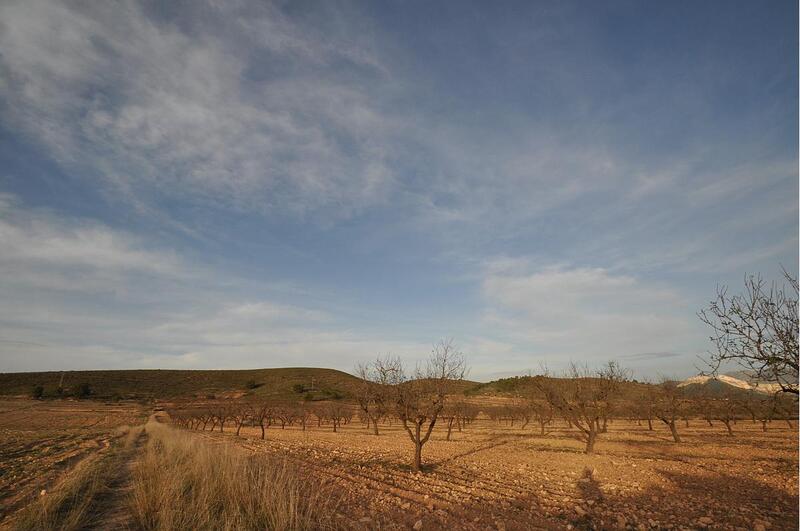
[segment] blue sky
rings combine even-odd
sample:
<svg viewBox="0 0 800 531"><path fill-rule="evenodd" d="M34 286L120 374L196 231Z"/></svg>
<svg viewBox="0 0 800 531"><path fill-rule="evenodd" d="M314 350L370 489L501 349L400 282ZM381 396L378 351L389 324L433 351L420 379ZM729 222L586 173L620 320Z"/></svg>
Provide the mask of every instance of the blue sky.
<svg viewBox="0 0 800 531"><path fill-rule="evenodd" d="M723 283L738 289L745 273L760 272L770 280L798 268L798 15L796 2L436 2L138 2L92 3L11 0L0 8L0 370L321 366L352 370L355 364L389 352L413 361L425 358L435 340L452 336L468 358L472 378L482 380L575 362L591 365L617 359L641 377L690 376L709 345L696 313Z"/></svg>

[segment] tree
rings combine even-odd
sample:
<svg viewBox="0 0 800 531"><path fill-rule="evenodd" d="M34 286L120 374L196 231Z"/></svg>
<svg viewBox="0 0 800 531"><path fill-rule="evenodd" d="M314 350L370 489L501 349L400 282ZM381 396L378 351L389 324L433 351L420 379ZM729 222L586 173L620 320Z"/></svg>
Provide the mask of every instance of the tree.
<svg viewBox="0 0 800 531"><path fill-rule="evenodd" d="M683 397L682 390L675 381L664 379L657 388L653 408L656 417L668 426L675 443L680 443L681 441L677 428L677 420L680 419L683 411Z"/></svg>
<svg viewBox="0 0 800 531"><path fill-rule="evenodd" d="M246 422L250 419L250 409L244 404L234 404L231 408L231 417L236 425L236 436L239 436L242 428Z"/></svg>
<svg viewBox="0 0 800 531"><path fill-rule="evenodd" d="M726 287L717 288L717 298L698 314L700 319L712 329L710 339L715 347L709 362L714 373L726 362L734 362L747 369L758 379L772 382L778 385L781 391L798 395L798 280L784 270L784 276L788 286L779 286L774 283L768 286L760 276L746 276L745 281L745 291L741 294L729 296Z"/></svg>
<svg viewBox="0 0 800 531"><path fill-rule="evenodd" d="M349 408L338 402L332 401L325 404L321 412L322 417L329 419L332 423L333 432L336 433L348 414L347 409Z"/></svg>
<svg viewBox="0 0 800 531"><path fill-rule="evenodd" d="M261 430L261 439L265 439L266 430L271 424L274 414L274 406L269 402L264 401L250 405L250 417L253 423L254 424L259 426Z"/></svg>
<svg viewBox="0 0 800 531"><path fill-rule="evenodd" d="M546 428L553 420L555 412L552 406L545 400L537 400L531 402L531 409L536 420L540 427L540 435L543 436L547 434Z"/></svg>
<svg viewBox="0 0 800 531"><path fill-rule="evenodd" d="M428 441L444 406L449 385L455 380L462 380L466 371L465 361L462 353L457 350L451 340L443 340L434 346L430 358L424 368L417 368L411 376L407 375L399 358L387 357L376 361L375 368L381 375L382 380L391 384L391 402L396 413L414 446L414 456L412 462L412 471L422 471L422 448Z"/></svg>
<svg viewBox="0 0 800 531"><path fill-rule="evenodd" d="M579 438L586 443L585 453L592 454L599 434L604 431L600 420L606 421L615 401L619 397L621 384L629 379L628 372L617 363L612 361L596 372L580 368L572 363L565 378L550 378L545 375L534 379L534 384L544 396L546 401L563 416L568 423L578 429Z"/></svg>
<svg viewBox="0 0 800 531"><path fill-rule="evenodd" d="M378 424L381 418L385 416L386 412L385 400L386 396L385 388L387 384L386 379L386 374L379 371L374 366L367 364L359 364L356 371L356 374L360 380L356 392L356 399L367 423L372 425L374 435L379 435Z"/></svg>

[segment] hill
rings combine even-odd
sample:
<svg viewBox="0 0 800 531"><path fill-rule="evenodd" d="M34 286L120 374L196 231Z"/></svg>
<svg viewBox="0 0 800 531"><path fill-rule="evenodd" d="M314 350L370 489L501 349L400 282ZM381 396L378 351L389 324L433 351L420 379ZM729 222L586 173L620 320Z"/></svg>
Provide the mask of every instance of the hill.
<svg viewBox="0 0 800 531"><path fill-rule="evenodd" d="M30 396L33 386L40 385L44 388L44 397L57 397L59 385L63 381L64 395L71 395L83 384L88 384L92 398L114 399L169 398L184 397L237 396L246 394L283 399L327 399L350 398L358 381L356 377L342 371L332 369L299 367L243 370L163 370L157 369L135 370L61 371L42 372L0 373L0 396L21 395Z"/></svg>
<svg viewBox="0 0 800 531"><path fill-rule="evenodd" d="M752 391L767 394L774 392L776 389L776 384L760 382L750 382L734 376L722 374L717 376L708 376L700 375L688 378L677 385L685 390L683 391L689 395L709 394L714 395L744 393Z"/></svg>
<svg viewBox="0 0 800 531"><path fill-rule="evenodd" d="M503 378L485 383L479 383L470 388L465 389L464 394L468 396L487 396L516 397L529 395L535 392L534 383L534 379L539 378L548 378L558 380L562 378L545 377L541 376L529 376L515 376L507 378ZM644 388L649 385L634 380L623 383L621 390L623 397L630 397L639 396Z"/></svg>

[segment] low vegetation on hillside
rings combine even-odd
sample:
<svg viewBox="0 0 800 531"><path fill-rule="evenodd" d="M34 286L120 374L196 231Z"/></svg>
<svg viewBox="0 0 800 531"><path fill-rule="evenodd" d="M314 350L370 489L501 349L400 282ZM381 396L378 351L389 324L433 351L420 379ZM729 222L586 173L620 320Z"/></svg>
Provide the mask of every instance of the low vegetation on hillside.
<svg viewBox="0 0 800 531"><path fill-rule="evenodd" d="M40 398L74 397L81 398L112 399L172 398L177 397L212 398L233 395L271 396L276 398L317 400L349 398L358 380L355 376L342 371L320 368L276 368L270 369L235 370L120 370L6 373L0 373L0 395L11 396L33 396Z"/></svg>

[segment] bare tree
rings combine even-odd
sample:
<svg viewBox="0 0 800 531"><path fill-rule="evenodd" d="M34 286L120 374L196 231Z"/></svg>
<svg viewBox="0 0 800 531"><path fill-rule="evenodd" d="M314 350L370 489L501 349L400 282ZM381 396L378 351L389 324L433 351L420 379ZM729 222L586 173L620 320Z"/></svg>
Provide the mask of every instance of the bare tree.
<svg viewBox="0 0 800 531"><path fill-rule="evenodd" d="M274 407L270 402L262 401L262 402L251 404L250 414L253 424L258 425L261 430L261 438L265 440L266 430L271 424L274 413Z"/></svg>
<svg viewBox="0 0 800 531"><path fill-rule="evenodd" d="M710 362L712 371L716 372L724 362L733 361L746 368L757 377L777 384L783 392L798 395L798 280L784 270L784 276L789 288L772 283L769 287L760 276L746 276L745 281L745 291L741 294L729 296L726 287L718 288L716 298L698 315L712 330L711 340L715 346Z"/></svg>
<svg viewBox="0 0 800 531"><path fill-rule="evenodd" d="M741 401L735 392L727 392L718 397L705 397L701 399L704 411L703 415L711 427L712 424L711 420L717 420L725 424L728 436L735 436L731 425L736 422L741 406Z"/></svg>
<svg viewBox="0 0 800 531"><path fill-rule="evenodd" d="M682 390L677 384L677 382L664 378L656 390L655 398L652 410L657 417L669 427L672 436L675 443L680 443L681 441L677 428L677 421L681 418L684 404Z"/></svg>
<svg viewBox="0 0 800 531"><path fill-rule="evenodd" d="M567 422L578 429L579 438L586 443L585 453L589 454L593 453L598 435L604 431L600 421L606 421L615 401L619 397L621 384L628 379L628 373L613 361L597 371L579 368L575 363L571 365L565 378L550 378L546 376L534 378L534 384L543 394L547 402L564 417Z"/></svg>
<svg viewBox="0 0 800 531"><path fill-rule="evenodd" d="M296 415L301 424L302 431L306 431L307 424L311 417L312 413L309 407L304 403L303 403L298 406Z"/></svg>
<svg viewBox="0 0 800 531"><path fill-rule="evenodd" d="M446 395L452 381L463 379L466 369L465 361L462 353L457 350L451 340L443 340L434 346L429 360L424 368L417 368L410 377L406 374L399 358L390 358L378 359L375 364L375 370L382 374L381 378L391 385L391 402L396 413L414 446L414 457L412 463L412 471L422 471L422 448L428 441L445 404Z"/></svg>
<svg viewBox="0 0 800 531"><path fill-rule="evenodd" d="M446 440L450 441L451 439L453 427L456 426L460 433L463 425L466 421L468 413L468 407L466 403L462 401L457 401L455 402L446 404L440 415L447 423L447 429Z"/></svg>
<svg viewBox="0 0 800 531"><path fill-rule="evenodd" d="M236 425L236 436L239 436L242 428L247 421L249 420L250 416L250 411L246 404L233 404L231 408L231 417Z"/></svg>
<svg viewBox="0 0 800 531"><path fill-rule="evenodd" d="M538 400L531 403L531 410L540 428L540 435L545 436L547 433L546 428L552 422L555 415L555 409L545 400Z"/></svg>
<svg viewBox="0 0 800 531"><path fill-rule="evenodd" d="M347 416L347 407L340 403L333 401L326 403L320 414L332 422L333 432L337 432L341 424Z"/></svg>
<svg viewBox="0 0 800 531"><path fill-rule="evenodd" d="M386 395L385 388L387 384L385 380L386 374L377 370L375 366L368 364L359 364L356 371L357 375L360 380L356 392L356 398L362 413L367 424L372 426L374 436L379 434L378 423L386 414L386 407L385 403Z"/></svg>

